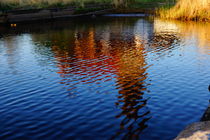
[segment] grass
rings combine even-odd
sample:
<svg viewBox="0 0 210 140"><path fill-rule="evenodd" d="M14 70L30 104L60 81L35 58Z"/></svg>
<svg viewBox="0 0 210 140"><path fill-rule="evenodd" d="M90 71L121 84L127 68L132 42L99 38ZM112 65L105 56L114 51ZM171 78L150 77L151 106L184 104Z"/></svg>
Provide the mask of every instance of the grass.
<svg viewBox="0 0 210 140"><path fill-rule="evenodd" d="M81 14L91 12L102 10L103 10L103 6L101 9L101 7L95 8L83 8L79 7L79 9L78 7L74 13L75 14Z"/></svg>
<svg viewBox="0 0 210 140"><path fill-rule="evenodd" d="M178 0L177 4L173 7L169 9L163 8L157 11L157 14L162 18L167 19L171 19L188 20L205 21L210 21L210 0Z"/></svg>
<svg viewBox="0 0 210 140"><path fill-rule="evenodd" d="M86 4L109 4L119 8L154 8L160 3L169 3L176 0L0 0L0 11L16 9L30 9L39 8L58 7L65 7L71 5L75 5L79 7L85 7Z"/></svg>
<svg viewBox="0 0 210 140"><path fill-rule="evenodd" d="M70 5L74 5L80 7L84 7L84 5L88 3L93 4L100 3L108 4L106 3L111 3L112 0L0 0L0 10L4 10L21 9L28 9L41 8L58 7L65 7Z"/></svg>
<svg viewBox="0 0 210 140"><path fill-rule="evenodd" d="M164 5L164 6L168 7L170 5L174 5L175 1L176 0L124 0L124 1L122 0L122 3L114 4L121 8L126 8L131 9L135 8L136 9L148 9L146 8L154 9Z"/></svg>

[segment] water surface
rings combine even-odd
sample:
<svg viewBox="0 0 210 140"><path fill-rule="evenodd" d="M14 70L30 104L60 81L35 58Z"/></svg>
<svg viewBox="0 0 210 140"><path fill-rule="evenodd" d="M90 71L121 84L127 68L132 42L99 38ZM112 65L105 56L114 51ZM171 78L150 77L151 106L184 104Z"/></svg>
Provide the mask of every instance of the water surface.
<svg viewBox="0 0 210 140"><path fill-rule="evenodd" d="M210 76L209 72L210 68L210 24L189 22L189 23L156 20L149 20L138 17L102 17L104 18L88 19L19 25L15 28L10 28L0 27L0 125L0 139L22 139L50 139L120 139L169 140L175 138L180 131L187 125L194 122L199 121L201 117L208 105L209 95L207 88L209 84Z"/></svg>

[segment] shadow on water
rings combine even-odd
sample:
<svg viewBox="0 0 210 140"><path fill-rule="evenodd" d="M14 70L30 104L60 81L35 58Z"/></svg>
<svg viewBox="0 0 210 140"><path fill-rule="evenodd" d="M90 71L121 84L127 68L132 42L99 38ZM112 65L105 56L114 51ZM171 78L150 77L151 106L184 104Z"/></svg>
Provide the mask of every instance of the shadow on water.
<svg viewBox="0 0 210 140"><path fill-rule="evenodd" d="M34 44L34 53L39 56L37 59L40 65L46 65L51 59L57 67L56 72L61 78L60 84L64 86L69 96L74 97L78 94L84 94L91 91L80 91L78 85L81 84L92 88L92 92L104 94L108 93L110 94L113 92L105 87L112 85L117 91L114 107L118 110L111 115L119 121L117 131L115 128L112 137L108 133L110 139L115 139L119 138L126 139L137 139L141 138L141 133L148 128L148 123L153 115L150 109L147 105L150 100L149 90L148 88L152 83L150 82L148 70L151 66L147 61L149 53L157 53L157 57L163 57L175 49L184 40L181 38L189 37L189 34L195 33L198 39L197 41L200 46L207 46L209 37L202 25L192 24L187 27L181 23L167 22L159 20L152 21L136 18L124 18L104 18L89 20L78 20L67 22L68 21L49 23L19 25L15 28L6 28L0 29L2 33L2 38L7 38L5 47L8 48L13 46L9 44L10 39L6 37L8 33L11 35L16 34L29 33L31 40ZM202 33L197 32L202 31Z"/></svg>

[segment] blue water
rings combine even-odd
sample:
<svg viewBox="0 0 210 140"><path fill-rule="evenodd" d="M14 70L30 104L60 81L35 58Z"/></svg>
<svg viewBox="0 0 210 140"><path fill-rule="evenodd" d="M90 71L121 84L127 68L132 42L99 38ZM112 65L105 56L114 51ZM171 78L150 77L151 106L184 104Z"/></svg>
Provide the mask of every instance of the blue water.
<svg viewBox="0 0 210 140"><path fill-rule="evenodd" d="M175 138L188 124L199 121L209 103L210 94L207 89L210 83L210 36L208 31L210 30L210 24L193 22L187 23L171 21L149 20L141 18L121 17L102 17L104 18L88 19L28 24L17 24L17 28L0 27L0 125L0 139L5 140L44 139L48 140L57 139L65 140L70 139L120 139L167 140Z"/></svg>

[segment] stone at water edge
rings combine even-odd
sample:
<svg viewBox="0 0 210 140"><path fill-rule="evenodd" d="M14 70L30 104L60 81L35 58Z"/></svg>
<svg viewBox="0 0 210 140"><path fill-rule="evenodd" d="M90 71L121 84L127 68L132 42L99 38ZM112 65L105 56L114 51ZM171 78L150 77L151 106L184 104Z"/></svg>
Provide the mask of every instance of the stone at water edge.
<svg viewBox="0 0 210 140"><path fill-rule="evenodd" d="M175 139L176 140L209 140L210 136L210 121L206 121L204 122L200 122L194 123L186 127Z"/></svg>

